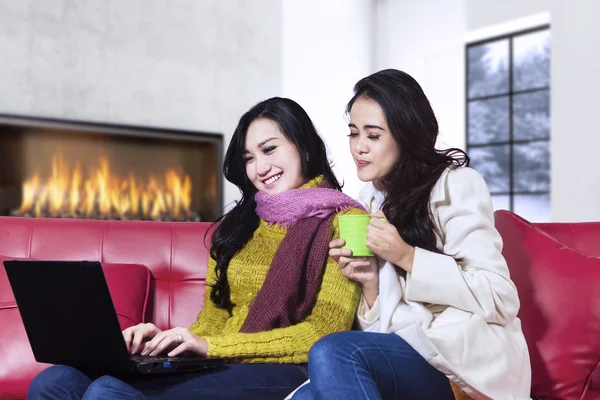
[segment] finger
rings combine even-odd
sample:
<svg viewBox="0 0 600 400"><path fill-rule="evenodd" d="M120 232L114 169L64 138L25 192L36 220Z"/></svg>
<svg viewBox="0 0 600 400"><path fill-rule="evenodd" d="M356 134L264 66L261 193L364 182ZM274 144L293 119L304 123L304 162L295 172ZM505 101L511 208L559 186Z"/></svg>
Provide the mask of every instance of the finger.
<svg viewBox="0 0 600 400"><path fill-rule="evenodd" d="M182 327L181 330L181 335L184 342L187 341L189 341L195 339L197 335L191 332L188 328Z"/></svg>
<svg viewBox="0 0 600 400"><path fill-rule="evenodd" d="M355 261L363 261L367 258L363 257L340 257L338 264L338 267L341 269L345 268L347 264L352 262Z"/></svg>
<svg viewBox="0 0 600 400"><path fill-rule="evenodd" d="M339 238L334 240L329 243L329 248L331 249L336 248L340 248L344 246L345 242L346 241L342 238Z"/></svg>
<svg viewBox="0 0 600 400"><path fill-rule="evenodd" d="M341 270L341 271L344 276L349 277L354 277L357 270L363 267L367 267L371 264L370 263L369 261L353 261L349 263Z"/></svg>
<svg viewBox="0 0 600 400"><path fill-rule="evenodd" d="M143 350L141 353L143 355L147 355L153 351L158 345L166 336L166 332L162 332L155 335L151 340L147 341L144 345Z"/></svg>
<svg viewBox="0 0 600 400"><path fill-rule="evenodd" d="M347 265L348 263L349 262L347 258L340 258L338 261L338 269L342 272Z"/></svg>
<svg viewBox="0 0 600 400"><path fill-rule="evenodd" d="M373 234L367 234L365 245L372 250L374 249L371 247L379 247L378 244L379 244L378 237Z"/></svg>
<svg viewBox="0 0 600 400"><path fill-rule="evenodd" d="M382 249L378 243L367 239L366 243L366 247L370 249L376 255L382 258L384 258L382 254L381 253Z"/></svg>
<svg viewBox="0 0 600 400"><path fill-rule="evenodd" d="M366 236L366 243L370 242L376 244L380 246L383 240L383 235L381 235L381 232L371 231L373 232L368 232Z"/></svg>
<svg viewBox="0 0 600 400"><path fill-rule="evenodd" d="M164 337L162 341L160 341L154 350L153 350L148 354L151 356L156 356L163 353L165 349L172 346L176 343L177 343L178 338L172 335L168 336Z"/></svg>
<svg viewBox="0 0 600 400"><path fill-rule="evenodd" d="M160 344L165 340L166 336L162 335L156 335L151 341L147 342L143 351L141 354L144 355L153 355Z"/></svg>
<svg viewBox="0 0 600 400"><path fill-rule="evenodd" d="M329 255L333 258L335 259L344 256L349 256L353 255L351 249L345 248L333 248L329 250Z"/></svg>
<svg viewBox="0 0 600 400"><path fill-rule="evenodd" d="M133 328L127 328L122 332L123 334L124 341L126 345L129 352L131 352L131 344L133 336L132 329Z"/></svg>
<svg viewBox="0 0 600 400"><path fill-rule="evenodd" d="M139 353L142 355L145 355L149 353L150 352L148 344L151 342L147 341L149 342L144 342L140 345L140 349Z"/></svg>
<svg viewBox="0 0 600 400"><path fill-rule="evenodd" d="M155 335L153 339L145 342L142 342L141 349L141 354L143 355L147 355L153 351L162 341L165 338L169 336L169 334L165 334L162 332L160 332ZM169 330L170 333L174 330Z"/></svg>
<svg viewBox="0 0 600 400"><path fill-rule="evenodd" d="M372 217L377 218L381 218L388 219L385 216L385 215L382 210L379 210L374 213L371 214Z"/></svg>
<svg viewBox="0 0 600 400"><path fill-rule="evenodd" d="M347 279L361 283L373 280L375 273L366 267L357 267L346 271L344 275Z"/></svg>
<svg viewBox="0 0 600 400"><path fill-rule="evenodd" d="M131 342L131 354L135 354L136 353L140 350L140 346L142 342L146 337L148 335L148 331L144 328L140 328L135 331Z"/></svg>
<svg viewBox="0 0 600 400"><path fill-rule="evenodd" d="M370 266L370 262L368 261L355 261L348 263L348 264L345 269L346 270L356 269L364 267Z"/></svg>
<svg viewBox="0 0 600 400"><path fill-rule="evenodd" d="M372 219L371 217L369 224L366 228L373 227L382 230L387 229L387 228L392 225L390 224L385 220L383 220L379 218L373 217Z"/></svg>
<svg viewBox="0 0 600 400"><path fill-rule="evenodd" d="M190 350L190 345L189 343L184 341L184 342L180 344L167 354L170 357L175 357L185 352L186 351Z"/></svg>
<svg viewBox="0 0 600 400"><path fill-rule="evenodd" d="M134 327L129 327L122 331L123 338L127 341L126 339L131 337L132 336L131 332L133 328Z"/></svg>

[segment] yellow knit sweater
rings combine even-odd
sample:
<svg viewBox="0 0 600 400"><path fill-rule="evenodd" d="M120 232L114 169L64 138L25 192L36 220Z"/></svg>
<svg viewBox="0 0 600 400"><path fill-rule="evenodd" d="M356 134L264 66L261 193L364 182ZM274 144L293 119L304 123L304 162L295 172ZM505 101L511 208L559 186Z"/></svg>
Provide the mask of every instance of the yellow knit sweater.
<svg viewBox="0 0 600 400"><path fill-rule="evenodd" d="M311 314L301 322L292 326L254 333L243 333L239 332L248 314L251 303L261 288L273 258L286 233L286 229L276 224L268 224L262 219L251 240L230 261L228 272L231 300L235 305L231 316L224 310L216 307L210 299L210 285L217 281L214 270L216 262L209 257L207 280L204 302L204 309L200 312L197 322L190 327L190 331L204 338L208 344L208 356L225 358L236 362L255 363L307 363L309 349L316 341L327 334L350 329L354 319L360 292L358 285L342 276L335 261L328 257L320 290ZM339 237L338 216L345 214L360 214L365 212L351 208L338 214L334 219L332 239ZM314 180L303 187L314 187Z"/></svg>

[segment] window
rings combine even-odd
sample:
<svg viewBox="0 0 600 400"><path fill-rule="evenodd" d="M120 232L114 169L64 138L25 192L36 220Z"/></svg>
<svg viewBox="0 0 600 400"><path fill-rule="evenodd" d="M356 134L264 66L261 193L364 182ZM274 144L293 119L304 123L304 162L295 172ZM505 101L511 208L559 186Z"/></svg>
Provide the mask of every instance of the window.
<svg viewBox="0 0 600 400"><path fill-rule="evenodd" d="M467 85L466 90L467 150L471 160L471 166L483 175L490 190L495 209L510 209L530 221L550 221L550 30L548 26L542 27L469 44L466 50Z"/></svg>

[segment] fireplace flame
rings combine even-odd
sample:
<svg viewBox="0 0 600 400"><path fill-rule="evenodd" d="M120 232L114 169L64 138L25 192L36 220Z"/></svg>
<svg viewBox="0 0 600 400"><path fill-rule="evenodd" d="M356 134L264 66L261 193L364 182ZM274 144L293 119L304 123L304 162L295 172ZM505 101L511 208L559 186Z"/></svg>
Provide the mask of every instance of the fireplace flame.
<svg viewBox="0 0 600 400"><path fill-rule="evenodd" d="M124 179L112 173L108 159L104 157L100 158L98 167L90 171L88 178L84 179L81 162L77 161L72 169L66 163L61 153L57 152L53 155L50 176L43 182L40 172L36 171L22 184L22 201L19 211L19 215L29 215L37 217L70 217L112 219L186 220L190 218L192 184L189 176L179 174L173 169L168 169L164 175L164 181L151 174L145 183L131 173Z"/></svg>

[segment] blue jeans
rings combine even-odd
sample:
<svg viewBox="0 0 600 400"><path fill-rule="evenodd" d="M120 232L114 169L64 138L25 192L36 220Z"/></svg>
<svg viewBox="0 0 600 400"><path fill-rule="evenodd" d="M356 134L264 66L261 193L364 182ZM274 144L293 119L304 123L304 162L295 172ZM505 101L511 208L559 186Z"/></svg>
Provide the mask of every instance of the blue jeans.
<svg viewBox="0 0 600 400"><path fill-rule="evenodd" d="M424 399L449 400L454 398L448 378L432 366L398 335L355 331L347 331L326 336L314 344L309 354L309 368L310 382L295 393L292 400L351 400L406 399L415 400Z"/></svg>
<svg viewBox="0 0 600 400"><path fill-rule="evenodd" d="M48 368L36 376L29 387L27 398L34 400L48 400L52 399L71 400L79 399L90 400L109 400L126 399L131 400L154 399L192 399L196 400L211 399L225 400L252 399L280 400L284 398L307 379L307 372L304 366L289 364L228 364L225 368L201 373L156 375L148 376L128 376L122 380L112 376L91 377L75 368L59 365Z"/></svg>

